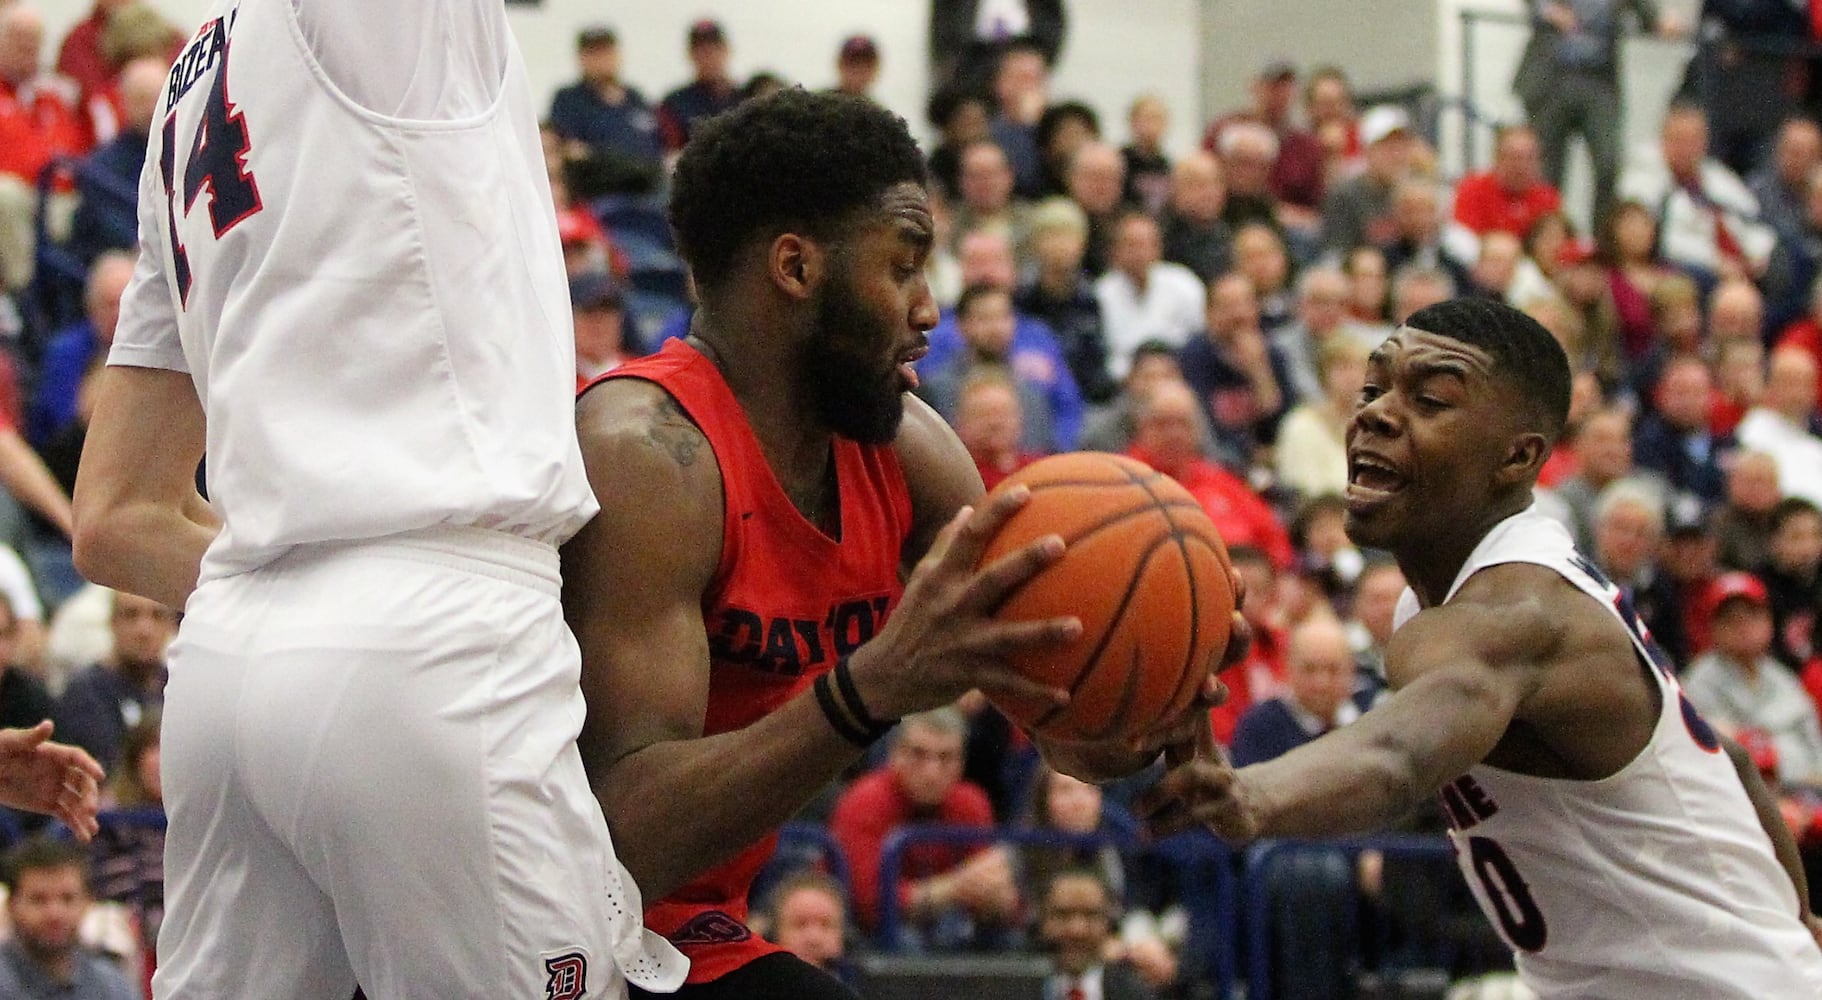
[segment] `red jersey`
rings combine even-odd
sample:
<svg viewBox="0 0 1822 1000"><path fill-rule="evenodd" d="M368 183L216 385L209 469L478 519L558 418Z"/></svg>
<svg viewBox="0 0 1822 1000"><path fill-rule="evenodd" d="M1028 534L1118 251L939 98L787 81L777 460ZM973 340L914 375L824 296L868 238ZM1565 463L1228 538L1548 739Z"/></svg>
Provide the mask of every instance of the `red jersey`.
<svg viewBox="0 0 1822 1000"><path fill-rule="evenodd" d="M672 340L658 354L626 363L602 379L639 378L662 386L705 434L722 474L724 503L721 559L702 601L702 617L709 641L711 674L704 736L739 729L772 712L877 633L902 595L900 555L912 528L911 502L897 454L891 446L866 446L837 437L833 452L840 502L840 540L833 539L804 519L777 482L739 403L715 365L683 340ZM750 883L776 847L774 832L645 910L646 925L669 938L691 961L689 983L709 982L778 949L746 928Z"/></svg>

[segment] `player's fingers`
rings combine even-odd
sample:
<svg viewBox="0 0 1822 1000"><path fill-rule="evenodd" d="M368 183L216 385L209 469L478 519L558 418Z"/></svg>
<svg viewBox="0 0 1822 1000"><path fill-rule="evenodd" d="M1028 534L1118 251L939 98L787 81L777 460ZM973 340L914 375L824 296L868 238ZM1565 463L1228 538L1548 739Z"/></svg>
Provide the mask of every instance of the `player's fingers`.
<svg viewBox="0 0 1822 1000"><path fill-rule="evenodd" d="M1062 557L1065 547L1060 536L1052 534L1043 536L1001 557L974 576L959 601L957 610L967 613L990 613L1001 605L1009 594Z"/></svg>
<svg viewBox="0 0 1822 1000"><path fill-rule="evenodd" d="M973 510L972 506L963 506L938 533L919 565L920 569L927 567L933 568L940 563L955 541L956 537L972 516Z"/></svg>
<svg viewBox="0 0 1822 1000"><path fill-rule="evenodd" d="M988 544L1001 528L1030 498L1029 488L1020 483L1000 493L991 495L973 511L958 533L953 544L945 554L945 560L960 566L970 568L978 564Z"/></svg>
<svg viewBox="0 0 1822 1000"><path fill-rule="evenodd" d="M1155 784L1140 794L1134 802L1134 809L1141 818L1146 818L1159 812L1174 802L1191 802L1206 798L1225 796L1231 783L1231 771L1221 764L1198 755L1189 761L1171 769Z"/></svg>
<svg viewBox="0 0 1822 1000"><path fill-rule="evenodd" d="M96 781L105 780L105 770L87 752L78 747L53 743L45 746L43 752L50 753L55 761L72 770L90 775Z"/></svg>
<svg viewBox="0 0 1822 1000"><path fill-rule="evenodd" d="M1071 694L1065 689L1041 683L1009 668L994 668L978 674L975 679L979 688L987 693L1035 700L1061 707L1069 703Z"/></svg>
<svg viewBox="0 0 1822 1000"><path fill-rule="evenodd" d="M0 730L0 752L11 753L27 752L49 740L54 727L51 721L45 720L30 728L12 728Z"/></svg>
<svg viewBox="0 0 1822 1000"><path fill-rule="evenodd" d="M1251 626L1237 610L1232 616L1228 642L1222 654L1219 669L1224 670L1241 662L1246 658L1252 644L1253 634Z"/></svg>
<svg viewBox="0 0 1822 1000"><path fill-rule="evenodd" d="M1080 619L1070 616L1027 621L993 622L981 626L967 644L970 651L992 658L1001 658L1020 651L1064 645L1080 637L1083 629Z"/></svg>

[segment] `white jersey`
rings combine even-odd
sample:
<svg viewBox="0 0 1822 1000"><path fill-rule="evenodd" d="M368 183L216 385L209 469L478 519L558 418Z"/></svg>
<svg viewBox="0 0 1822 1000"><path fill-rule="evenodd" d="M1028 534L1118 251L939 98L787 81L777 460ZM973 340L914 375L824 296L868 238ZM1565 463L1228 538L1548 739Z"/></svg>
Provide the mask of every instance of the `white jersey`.
<svg viewBox="0 0 1822 1000"><path fill-rule="evenodd" d="M1514 951L1520 976L1540 997L1585 1000L1679 998L1775 1000L1822 997L1822 952L1799 920L1795 890L1715 734L1684 699L1668 663L1617 588L1576 552L1565 529L1533 508L1499 523L1477 546L1454 581L1449 598L1478 570L1509 562L1549 567L1607 609L1625 626L1663 697L1658 724L1642 753L1613 776L1597 781L1551 780L1478 765L1442 790L1459 866L1483 910ZM1407 589L1394 621L1399 626L1419 612L1417 598Z"/></svg>
<svg viewBox="0 0 1822 1000"><path fill-rule="evenodd" d="M573 424L573 334L553 207L525 73L499 0L219 0L172 70L150 141L139 196L141 256L108 361L190 373L206 415L208 493L225 526L204 560L204 580L262 566L293 545L383 537L438 526L477 526L556 544L570 536L594 511Z"/></svg>

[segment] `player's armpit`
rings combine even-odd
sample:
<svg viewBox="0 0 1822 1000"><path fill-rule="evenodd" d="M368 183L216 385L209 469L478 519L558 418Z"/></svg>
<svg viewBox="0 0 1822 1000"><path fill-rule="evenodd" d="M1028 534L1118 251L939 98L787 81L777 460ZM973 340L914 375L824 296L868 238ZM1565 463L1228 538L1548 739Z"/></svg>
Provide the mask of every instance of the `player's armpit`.
<svg viewBox="0 0 1822 1000"><path fill-rule="evenodd" d="M903 548L901 578L908 578L918 562L925 556L936 536L963 506L976 504L985 491L975 463L950 426L925 402L910 395L905 397L904 418L894 444L912 501L913 519L912 534Z"/></svg>

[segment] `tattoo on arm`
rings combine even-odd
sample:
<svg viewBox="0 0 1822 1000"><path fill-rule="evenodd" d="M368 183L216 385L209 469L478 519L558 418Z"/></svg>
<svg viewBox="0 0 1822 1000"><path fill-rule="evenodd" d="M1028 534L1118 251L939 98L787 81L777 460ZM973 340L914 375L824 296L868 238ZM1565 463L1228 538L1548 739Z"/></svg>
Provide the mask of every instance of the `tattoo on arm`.
<svg viewBox="0 0 1822 1000"><path fill-rule="evenodd" d="M704 435L674 399L666 395L651 406L647 423L646 440L649 445L667 455L681 467L694 464L700 449L706 440Z"/></svg>

